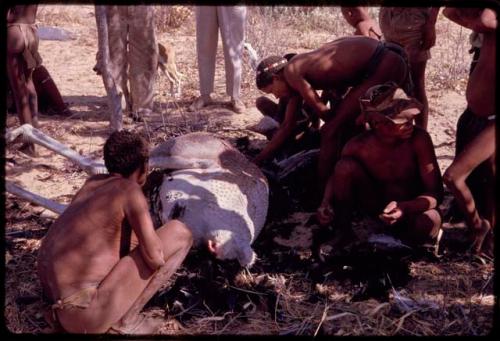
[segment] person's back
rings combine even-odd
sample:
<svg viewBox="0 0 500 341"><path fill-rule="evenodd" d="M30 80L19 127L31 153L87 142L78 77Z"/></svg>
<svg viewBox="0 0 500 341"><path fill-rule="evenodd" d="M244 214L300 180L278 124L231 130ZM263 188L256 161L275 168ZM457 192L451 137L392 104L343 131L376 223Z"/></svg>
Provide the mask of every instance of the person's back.
<svg viewBox="0 0 500 341"><path fill-rule="evenodd" d="M285 76L289 75L298 74L302 75L315 89L329 89L339 87L344 88L355 84L363 78L367 72L367 66L380 42L367 37L359 36L354 37L344 37L325 44L317 49L307 53L300 54L291 59L285 70Z"/></svg>
<svg viewBox="0 0 500 341"><path fill-rule="evenodd" d="M63 213L50 228L47 236L43 239L38 255L38 273L44 292L52 304L52 315L65 331L75 333L102 333L107 331L151 334L163 320L156 321L141 319L140 311L157 290L165 283L181 263L192 245L192 235L185 225L173 219L155 231L149 211L147 201L141 189L147 178L149 153L146 141L136 134L126 131L115 131L104 144L104 161L110 175L99 175L89 178Z"/></svg>
<svg viewBox="0 0 500 341"><path fill-rule="evenodd" d="M481 117L487 117L496 113L495 101L496 97L496 33L495 29L490 28L490 30L484 29L481 33L483 34L483 38L480 55L476 65L469 78L466 93L466 97L468 105L475 114ZM493 25L489 23L494 21L496 27L496 16L494 12L486 8L480 19L486 23L482 24L487 27Z"/></svg>
<svg viewBox="0 0 500 341"><path fill-rule="evenodd" d="M39 251L39 273L43 283L55 283L56 287L47 287L46 293L54 300L60 297L66 297L75 290L81 289L100 282L110 271L114 263L120 259L120 243L122 236L122 227L125 223L125 211L127 207L127 196L134 195L142 195L140 188L136 183L118 176L108 175L97 175L89 179L80 190L64 213L58 218L50 228Z"/></svg>

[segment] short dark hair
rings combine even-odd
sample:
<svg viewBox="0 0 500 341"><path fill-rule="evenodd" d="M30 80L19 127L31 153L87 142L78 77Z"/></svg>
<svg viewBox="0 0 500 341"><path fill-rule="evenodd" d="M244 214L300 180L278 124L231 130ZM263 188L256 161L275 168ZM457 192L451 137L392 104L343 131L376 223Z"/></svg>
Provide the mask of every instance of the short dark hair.
<svg viewBox="0 0 500 341"><path fill-rule="evenodd" d="M281 72L291 58L297 54L289 53L282 57L274 55L266 58L261 61L258 66L256 72L256 84L258 89L262 89L272 83L273 75L278 74Z"/></svg>
<svg viewBox="0 0 500 341"><path fill-rule="evenodd" d="M118 173L126 177L130 176L135 171L149 161L149 153L148 144L144 138L137 134L127 130L113 132L106 141L104 147L104 161L109 173Z"/></svg>

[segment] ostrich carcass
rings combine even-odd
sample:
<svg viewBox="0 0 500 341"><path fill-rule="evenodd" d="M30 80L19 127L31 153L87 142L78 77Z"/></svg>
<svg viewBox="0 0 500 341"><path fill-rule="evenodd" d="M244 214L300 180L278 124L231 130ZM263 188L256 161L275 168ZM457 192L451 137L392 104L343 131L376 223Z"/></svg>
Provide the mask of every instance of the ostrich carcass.
<svg viewBox="0 0 500 341"><path fill-rule="evenodd" d="M237 259L242 266L251 266L257 258L251 246L264 225L268 208L269 192L267 180L258 167L251 162L242 154L228 143L208 133L196 132L177 137L160 144L150 154L150 168L165 170L161 181L155 191L156 195L152 207L153 212L163 223L174 218L182 221L191 229L196 245L207 244L218 259ZM26 124L7 133L6 138L8 143L18 138L40 144L70 159L81 166L87 172L93 174L106 172L102 161L94 161L80 155L74 151L29 125ZM20 195L20 190L13 194Z"/></svg>

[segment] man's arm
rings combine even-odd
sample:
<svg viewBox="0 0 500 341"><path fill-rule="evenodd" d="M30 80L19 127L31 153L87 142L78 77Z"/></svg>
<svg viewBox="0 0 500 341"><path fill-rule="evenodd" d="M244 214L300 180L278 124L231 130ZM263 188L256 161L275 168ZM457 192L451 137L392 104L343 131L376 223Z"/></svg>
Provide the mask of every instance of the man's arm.
<svg viewBox="0 0 500 341"><path fill-rule="evenodd" d="M133 188L128 190L126 198L126 204L124 208L125 217L131 226L137 237L141 254L147 265L154 271L165 263L162 244L160 239L156 233L153 224L149 211L147 201L138 185L134 185Z"/></svg>
<svg viewBox="0 0 500 341"><path fill-rule="evenodd" d="M399 203L399 205L405 213L422 212L436 208L442 200L444 191L441 174L435 153L431 138L428 133L422 130L417 130L415 133L414 147L417 157L418 166L423 188L422 194L413 200Z"/></svg>
<svg viewBox="0 0 500 341"><path fill-rule="evenodd" d="M258 165L272 157L278 150L282 147L289 137L291 137L296 127L297 119L295 114L299 106L302 99L298 95L290 98L287 104L284 120L277 131L273 137L262 151L257 155L253 161Z"/></svg>
<svg viewBox="0 0 500 341"><path fill-rule="evenodd" d="M321 204L317 210L317 218L321 225L325 225L331 222L334 214L332 205L335 191L335 169L329 177L327 182L325 188ZM352 157L357 158L357 153L362 146L358 143L360 137L355 137L348 141L342 150L341 154L341 158Z"/></svg>
<svg viewBox="0 0 500 341"><path fill-rule="evenodd" d="M284 76L289 86L299 93L302 98L309 106L321 119L325 120L329 109L327 105L323 102L317 93L298 70L298 66L293 63L289 63L289 65L285 68L284 72Z"/></svg>
<svg viewBox="0 0 500 341"><path fill-rule="evenodd" d="M366 8L361 6L355 7L341 7L341 11L344 17L349 24L356 29L354 35L361 35L377 39L380 39L382 36L381 31L378 24L370 17Z"/></svg>
<svg viewBox="0 0 500 341"><path fill-rule="evenodd" d="M476 32L483 33L487 33L496 30L497 26L497 21L496 14L493 10L486 8L487 9L469 8L462 8L446 7L443 11L443 15L452 21L460 25L470 29Z"/></svg>
<svg viewBox="0 0 500 341"><path fill-rule="evenodd" d="M392 201L387 205L379 216L381 220L388 224L394 224L407 214L424 212L436 208L442 200L443 194L443 187L441 174L434 151L432 141L427 132L420 130L415 132L414 149L417 155L417 160L421 179L423 187L423 193L412 200L396 202Z"/></svg>

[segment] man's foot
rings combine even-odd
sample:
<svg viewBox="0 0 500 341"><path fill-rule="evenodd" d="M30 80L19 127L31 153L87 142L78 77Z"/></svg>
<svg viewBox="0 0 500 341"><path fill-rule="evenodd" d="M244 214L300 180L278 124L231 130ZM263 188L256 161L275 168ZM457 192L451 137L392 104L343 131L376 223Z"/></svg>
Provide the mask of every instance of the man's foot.
<svg viewBox="0 0 500 341"><path fill-rule="evenodd" d="M324 243L323 243L318 247L316 256L320 262L326 263L337 254L348 246L352 244L357 241L356 235L352 231L348 230L344 230L342 231L338 230L335 237Z"/></svg>
<svg viewBox="0 0 500 341"><path fill-rule="evenodd" d="M484 239L481 250L480 255L482 257L489 261L492 261L494 257L494 236L493 231L491 228Z"/></svg>
<svg viewBox="0 0 500 341"><path fill-rule="evenodd" d="M197 111L208 105L212 104L214 102L213 101L210 96L203 96L205 95L198 97L189 107L189 111Z"/></svg>
<svg viewBox="0 0 500 341"><path fill-rule="evenodd" d="M32 143L24 143L19 149L19 151L31 157L37 157L38 155L37 151L36 153L35 145Z"/></svg>
<svg viewBox="0 0 500 341"><path fill-rule="evenodd" d="M490 231L491 230L491 226L488 220L482 218L482 222L480 227L478 228L472 229L472 237L471 252L476 255L480 254L482 249L483 243L487 235Z"/></svg>
<svg viewBox="0 0 500 341"><path fill-rule="evenodd" d="M118 324L113 326L108 330L107 334L145 335L157 333L160 328L166 323L165 319L161 317L147 317L143 314L140 314L134 322L124 325L119 322Z"/></svg>
<svg viewBox="0 0 500 341"><path fill-rule="evenodd" d="M231 101L231 107L234 112L238 114L244 113L246 109L245 105L244 104L240 99L236 99L232 98Z"/></svg>

